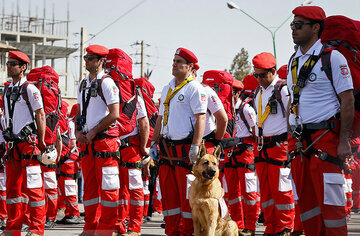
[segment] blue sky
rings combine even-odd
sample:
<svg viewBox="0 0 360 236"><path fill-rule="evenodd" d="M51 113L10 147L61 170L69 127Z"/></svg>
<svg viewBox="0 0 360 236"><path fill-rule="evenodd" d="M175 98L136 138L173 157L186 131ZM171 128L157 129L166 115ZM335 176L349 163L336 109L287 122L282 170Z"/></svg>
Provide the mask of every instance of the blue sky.
<svg viewBox="0 0 360 236"><path fill-rule="evenodd" d="M146 0L143 4L127 15L90 41L91 44L100 44L110 48L117 47L122 49L133 57L133 61L140 61L140 57L132 56L135 52L140 52L140 48L129 46L135 42L143 40L150 45L145 52L151 57L146 57L147 68L154 71L150 79L156 87L156 92L161 92L162 87L172 78L171 71L172 61L175 50L179 47L184 47L193 51L199 60L200 69L198 75L202 76L206 70L215 69L222 70L229 67L235 55L243 47L249 52L250 60L257 54L265 51L273 52L272 40L270 33L240 11L228 8L225 0ZM130 9L144 0L105 0L101 1L85 0L73 0L69 2L70 7L71 33L79 33L82 26L87 27L89 34L95 34ZM302 3L302 0L232 0L241 8L269 28L278 26L289 16L294 8ZM359 20L360 0L314 0L312 5L322 6L328 16L338 14ZM276 41L278 65L286 64L293 51L293 44L289 24L292 17L276 33ZM48 17L52 15L52 4L55 3L55 14L57 19L66 19L66 9L67 1L46 0ZM79 57L71 57L70 74L74 76L79 76L78 62ZM35 13L36 5L38 5L40 17L42 13L43 0L31 0L32 12ZM19 0L24 16L28 15L29 0ZM140 76L140 67L135 65L132 71L136 78ZM79 43L79 37L71 34L71 43ZM11 1L6 1L6 7L10 9Z"/></svg>

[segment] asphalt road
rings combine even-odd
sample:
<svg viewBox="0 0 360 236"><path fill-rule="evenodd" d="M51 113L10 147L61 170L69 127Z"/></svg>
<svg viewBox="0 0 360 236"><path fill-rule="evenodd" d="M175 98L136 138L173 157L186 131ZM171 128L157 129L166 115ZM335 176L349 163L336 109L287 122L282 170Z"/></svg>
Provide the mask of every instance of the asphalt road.
<svg viewBox="0 0 360 236"><path fill-rule="evenodd" d="M73 236L78 235L82 232L83 224L75 225L63 225L57 224L54 228L45 230L45 236ZM146 223L142 225L142 230L141 234L144 236L165 235L164 230L160 226L161 223L163 223L163 216L159 214L155 213L152 218L151 221ZM360 236L360 214L353 214L350 221L348 224L348 235L355 235ZM257 228L256 235L262 235L264 231L264 228L261 223ZM57 219L61 219L64 215L58 214ZM82 204L79 208L83 209ZM20 235L25 235L25 232Z"/></svg>

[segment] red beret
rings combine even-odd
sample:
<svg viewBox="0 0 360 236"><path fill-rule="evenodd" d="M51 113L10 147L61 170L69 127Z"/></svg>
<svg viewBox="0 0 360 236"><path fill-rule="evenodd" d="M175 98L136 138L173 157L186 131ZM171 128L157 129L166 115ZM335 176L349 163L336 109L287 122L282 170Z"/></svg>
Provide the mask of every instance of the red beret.
<svg viewBox="0 0 360 236"><path fill-rule="evenodd" d="M108 55L109 51L106 47L99 45L92 45L86 48L87 53L92 54L98 55L104 57L106 57Z"/></svg>
<svg viewBox="0 0 360 236"><path fill-rule="evenodd" d="M253 66L257 68L264 69L270 69L276 66L276 60L272 53L264 52L255 56L252 61L253 62Z"/></svg>
<svg viewBox="0 0 360 236"><path fill-rule="evenodd" d="M280 67L277 72L279 78L282 79L286 79L287 77L287 65L284 65Z"/></svg>
<svg viewBox="0 0 360 236"><path fill-rule="evenodd" d="M20 51L9 51L9 58L17 59L18 60L26 63L30 63L30 60L28 56L22 52Z"/></svg>
<svg viewBox="0 0 360 236"><path fill-rule="evenodd" d="M243 81L244 89L243 87L244 92L251 93L259 86L259 84L255 77L251 74L250 74L246 76Z"/></svg>
<svg viewBox="0 0 360 236"><path fill-rule="evenodd" d="M236 79L234 79L232 86L233 88L238 89L240 90L244 88L244 86L242 82Z"/></svg>
<svg viewBox="0 0 360 236"><path fill-rule="evenodd" d="M304 17L308 19L317 20L324 20L326 17L326 15L324 11L321 7L315 6L298 6L300 7L296 7L292 12L295 16L300 16Z"/></svg>
<svg viewBox="0 0 360 236"><path fill-rule="evenodd" d="M178 55L182 57L188 61L188 62L193 63L194 63L194 64L198 62L198 60L194 53L187 49L183 48L178 48L176 51L175 55Z"/></svg>
<svg viewBox="0 0 360 236"><path fill-rule="evenodd" d="M75 116L77 112L77 104L74 104L72 107L69 117L71 118L75 117Z"/></svg>
<svg viewBox="0 0 360 236"><path fill-rule="evenodd" d="M196 71L200 69L200 67L196 62L194 65L194 68Z"/></svg>

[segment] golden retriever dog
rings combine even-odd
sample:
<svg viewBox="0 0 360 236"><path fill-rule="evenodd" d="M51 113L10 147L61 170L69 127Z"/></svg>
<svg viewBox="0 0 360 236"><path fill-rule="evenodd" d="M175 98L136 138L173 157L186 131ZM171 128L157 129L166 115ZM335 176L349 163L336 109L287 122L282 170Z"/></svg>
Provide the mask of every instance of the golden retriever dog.
<svg viewBox="0 0 360 236"><path fill-rule="evenodd" d="M238 228L236 223L231 220L225 203L223 199L224 191L218 178L219 174L219 169L218 164L221 150L220 146L217 147L213 154L207 154L205 146L201 145L198 157L192 169L196 179L192 182L189 193L189 200L192 211L192 216L194 227L194 235L197 236L203 235L210 236L238 236Z"/></svg>

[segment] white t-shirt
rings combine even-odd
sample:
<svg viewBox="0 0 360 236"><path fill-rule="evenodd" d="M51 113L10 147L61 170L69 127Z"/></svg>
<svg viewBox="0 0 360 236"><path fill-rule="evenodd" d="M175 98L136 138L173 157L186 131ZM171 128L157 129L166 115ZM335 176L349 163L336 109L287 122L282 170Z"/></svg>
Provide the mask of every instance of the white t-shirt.
<svg viewBox="0 0 360 236"><path fill-rule="evenodd" d="M224 109L224 107L220 99L216 93L211 87L204 85L204 88L207 95L208 105L208 109L206 113L206 121L205 126L204 137L209 134L216 129L216 120L213 114L218 111L222 109Z"/></svg>
<svg viewBox="0 0 360 236"><path fill-rule="evenodd" d="M287 119L286 112L289 102L289 94L287 86L283 86L281 90L281 98L283 105L285 109L285 118L283 115L281 107L278 101L277 104L277 114L272 114L270 113L262 125L263 129L263 136L274 136L279 135L287 131ZM256 96L255 101L255 105L258 112L256 122L258 122L259 114L258 108L259 102L259 96L262 89L261 101L262 99L262 109L261 114L263 114L268 103L269 99L272 95L274 86L279 79L276 74L275 79L271 83L266 89L261 86L259 91ZM255 132L257 136L259 135L258 130L258 126L256 126Z"/></svg>
<svg viewBox="0 0 360 236"><path fill-rule="evenodd" d="M254 109L248 103L246 104L245 105L242 111L239 110L242 100L240 99L239 98L236 104L235 103L236 115L236 137L240 137L240 138L252 136L248 129L244 121L242 120L239 112L243 112L245 118L250 127L251 128L255 126L256 122L256 113Z"/></svg>
<svg viewBox="0 0 360 236"><path fill-rule="evenodd" d="M97 97L90 97L89 104L87 108L86 115L86 121L85 128L87 132L93 128L100 123L100 121L104 118L109 114L108 105L119 103L119 90L114 82L111 77L107 77L103 79L101 86L102 92L105 98L106 104L104 102L101 97L97 93ZM89 74L86 78L86 89L80 89L82 82L82 80L79 84L77 103L80 104L80 114L82 114L83 107L84 105L82 101L83 94L85 91L85 101L89 90L90 92L91 83L96 81L94 79L100 79L106 74L102 70L97 76L97 78L94 78L90 83Z"/></svg>
<svg viewBox="0 0 360 236"><path fill-rule="evenodd" d="M340 111L340 104L330 81L323 70L321 70L322 66L321 57L313 68L306 82L305 88L301 88L299 106L299 115L301 118L303 123L317 123L329 119ZM337 94L348 90L353 89L352 77L346 59L340 52L333 50L330 59L333 78L333 83ZM299 47L294 58L299 58L298 68L297 73L298 73L303 65L312 54L319 55L323 46L320 39L303 55ZM288 87L292 88L293 82L291 68L287 78ZM290 113L289 121L290 125L296 125L295 120L295 114ZM293 98L293 91L290 89L291 97L291 101ZM291 66L292 61L290 63Z"/></svg>
<svg viewBox="0 0 360 236"><path fill-rule="evenodd" d="M138 120L142 118L147 117L147 112L144 100L143 99L141 96L137 96L136 111L136 120ZM133 136L139 133L139 131L138 126L135 126L135 129L130 133L126 135L120 136L120 140L124 139L128 137Z"/></svg>
<svg viewBox="0 0 360 236"><path fill-rule="evenodd" d="M27 104L22 95L22 91L20 91L19 99L15 102L15 106L13 116L13 128L12 130L14 134L18 134L25 126L33 122L32 116L31 115ZM27 93L31 107L34 112L39 109L43 108L43 104L42 97L40 92L35 85L30 83L27 87ZM7 98L6 94L4 94L5 113L6 127L10 126L9 125L9 110ZM13 83L10 84L8 89L15 87L20 87L26 81L26 77L23 77L17 84L13 85ZM12 101L10 99L10 105L12 105ZM35 117L35 112L34 115Z"/></svg>
<svg viewBox="0 0 360 236"><path fill-rule="evenodd" d="M205 114L207 110L207 96L203 86L197 81L193 80L181 88L174 97L170 100L168 118L168 122L166 126L162 128L162 134L169 138L173 140L180 140L186 138L192 132L195 127L196 119L195 114ZM159 112L160 115L164 117L164 107L163 102L165 101L169 88L175 89L175 78L170 81L170 83L163 88L161 98L161 102Z"/></svg>

